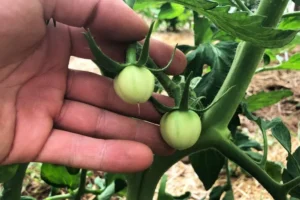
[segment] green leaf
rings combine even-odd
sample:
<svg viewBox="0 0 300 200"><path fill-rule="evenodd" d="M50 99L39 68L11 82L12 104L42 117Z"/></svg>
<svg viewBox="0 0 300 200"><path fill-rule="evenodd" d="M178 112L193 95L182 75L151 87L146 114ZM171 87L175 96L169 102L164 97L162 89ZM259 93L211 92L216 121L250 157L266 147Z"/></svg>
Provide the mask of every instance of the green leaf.
<svg viewBox="0 0 300 200"><path fill-rule="evenodd" d="M245 101L247 104L247 105L249 112L253 112L263 108L266 107L273 105L277 103L283 99L289 97L293 95L293 92L290 90L278 90L280 91L263 92L253 95L247 98Z"/></svg>
<svg viewBox="0 0 300 200"><path fill-rule="evenodd" d="M217 151L212 149L208 149L191 155L190 158L191 163L194 169L194 170L202 182L206 190L209 190L218 178L220 172L224 165L225 161L225 159L223 155L222 155Z"/></svg>
<svg viewBox="0 0 300 200"><path fill-rule="evenodd" d="M190 192L186 192L185 194L178 196L174 196L174 197L170 194L166 192L167 175L163 175L161 179L161 182L159 187L158 196L157 200L188 200L191 195Z"/></svg>
<svg viewBox="0 0 300 200"><path fill-rule="evenodd" d="M282 179L283 183L289 182L295 178L300 176L299 164L300 162L300 147L298 147L295 152L291 155L288 156L287 163L287 169L284 169L282 176ZM300 198L300 186L298 186L291 190L289 194L294 197Z"/></svg>
<svg viewBox="0 0 300 200"><path fill-rule="evenodd" d="M265 16L251 15L247 12L241 12L229 13L231 6L223 6L215 7L218 5L216 2L201 0L167 0L163 1L159 0L138 0L138 2L144 3L147 1L148 3L155 2L167 2L178 3L203 15L210 19L219 28L233 36L252 43L257 46L267 48L276 48L281 47L291 42L297 33L297 31L287 30L279 30L268 27L264 27L262 26L265 19Z"/></svg>
<svg viewBox="0 0 300 200"><path fill-rule="evenodd" d="M265 18L262 16L253 15L249 15L248 12L244 12L228 13L230 6L226 6L222 7L217 7L211 10L202 10L197 7L193 8L200 13L204 14L207 17L219 27L219 28L233 36L252 43L257 46L268 48L276 48L281 47L289 43L293 40L297 33L297 31L287 30L278 30L271 28L262 26L263 22Z"/></svg>
<svg viewBox="0 0 300 200"><path fill-rule="evenodd" d="M282 176L282 179L283 183L289 182L290 181L294 179L294 178L296 178L289 174L289 173L287 169L284 169ZM300 186L298 186L296 187L289 192L289 193L292 197L299 198L300 198Z"/></svg>
<svg viewBox="0 0 300 200"><path fill-rule="evenodd" d="M79 168L67 167L66 168L69 174L74 175L78 174L80 171L80 169Z"/></svg>
<svg viewBox="0 0 300 200"><path fill-rule="evenodd" d="M0 183L3 183L8 181L12 178L13 178L16 173L18 169L18 165L16 164L12 165L8 165L0 166Z"/></svg>
<svg viewBox="0 0 300 200"><path fill-rule="evenodd" d="M213 35L211 28L210 30L211 23L207 18L203 17L199 17L198 14L199 13L194 12L194 34L195 46L197 46L202 43L205 43L210 41Z"/></svg>
<svg viewBox="0 0 300 200"><path fill-rule="evenodd" d="M265 169L269 176L273 178L273 179L279 183L280 183L282 179L281 175L282 171L282 166L279 164L275 162L271 162L269 160L266 164Z"/></svg>
<svg viewBox="0 0 300 200"><path fill-rule="evenodd" d="M210 194L209 199L210 200L220 200L221 196L225 190L226 189L222 186L217 186L213 188Z"/></svg>
<svg viewBox="0 0 300 200"><path fill-rule="evenodd" d="M283 17L280 22L278 26L278 29L287 30L299 30L300 28L300 16L289 16L287 17Z"/></svg>
<svg viewBox="0 0 300 200"><path fill-rule="evenodd" d="M206 44L200 45L197 49L197 54L200 54L199 59L202 58L201 62L211 67L211 71L203 76L199 84L194 89L198 97L199 96L204 96L207 98L203 100L203 104L206 106L210 104L213 100L223 83L228 73L233 60L235 55L235 51L238 43L232 42L221 42L216 45ZM188 65L184 73L188 73L190 71L200 71L203 66L193 65ZM201 76L201 74L195 73L195 76Z"/></svg>
<svg viewBox="0 0 300 200"><path fill-rule="evenodd" d="M73 189L75 189L79 187L80 181L80 174L73 175L69 174L65 166L56 165L52 164L48 164L44 163L41 168L41 177L46 183L55 187L63 188L66 187Z"/></svg>
<svg viewBox="0 0 300 200"><path fill-rule="evenodd" d="M285 126L281 120L280 119L280 123L278 123L273 127L271 128L272 132L272 134L279 142L287 151L287 152L291 153L291 138L290 133L286 126Z"/></svg>
<svg viewBox="0 0 300 200"><path fill-rule="evenodd" d="M283 62L282 64L276 66L270 67L266 67L258 68L256 71L256 73L267 71L278 70L300 70L300 53L296 54L295 54L292 56L290 58L287 62Z"/></svg>
<svg viewBox="0 0 300 200"><path fill-rule="evenodd" d="M183 13L185 9L184 6L178 4L172 3L166 3L161 6L161 9L158 15L158 19L162 19L160 20L167 19L172 19L176 17L177 17Z"/></svg>
<svg viewBox="0 0 300 200"><path fill-rule="evenodd" d="M189 7L196 6L196 8L205 9L203 10L211 9L217 6L218 4L218 3L208 0L136 0L136 5L134 6L141 7L146 7L150 5L148 4L153 4L165 3L167 2L180 4L186 7Z"/></svg>
<svg viewBox="0 0 300 200"><path fill-rule="evenodd" d="M246 135L242 133L238 132L235 135L234 139L234 143L241 149L245 151L248 151L252 149L250 148L253 148L260 151L262 150L261 144L256 141L250 139L249 136Z"/></svg>
<svg viewBox="0 0 300 200"><path fill-rule="evenodd" d="M167 177L168 176L164 175L163 176L161 179L161 181L158 193L158 199L156 200L173 200L173 198L170 194L166 193L166 189Z"/></svg>

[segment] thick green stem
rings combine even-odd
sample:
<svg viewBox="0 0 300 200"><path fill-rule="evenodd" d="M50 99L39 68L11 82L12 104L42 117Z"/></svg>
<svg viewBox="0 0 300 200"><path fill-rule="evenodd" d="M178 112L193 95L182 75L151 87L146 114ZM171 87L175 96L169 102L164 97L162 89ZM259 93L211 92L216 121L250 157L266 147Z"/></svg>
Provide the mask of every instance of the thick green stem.
<svg viewBox="0 0 300 200"><path fill-rule="evenodd" d="M83 169L82 170L81 175L80 184L79 188L75 196L74 200L81 200L81 198L84 194L85 193L86 179L87 170Z"/></svg>
<svg viewBox="0 0 300 200"><path fill-rule="evenodd" d="M270 193L275 200L285 200L286 198L287 193L283 190L282 191L282 186L271 178L262 168L251 159L240 149L228 140L223 140L225 141L220 142L215 148L221 153L229 159L237 164L253 176L256 180L260 182L265 189Z"/></svg>
<svg viewBox="0 0 300 200"><path fill-rule="evenodd" d="M27 164L20 164L16 173L14 177L3 185L4 188L3 195L1 198L1 200L20 200L21 196L21 195L23 180L25 176L27 168L29 164L30 163L25 163Z"/></svg>
<svg viewBox="0 0 300 200"><path fill-rule="evenodd" d="M235 113L237 108L239 104L243 98L250 82L255 72L256 68L260 62L264 53L265 49L260 47L255 46L248 42L241 42L237 50L236 55L229 73L226 78L221 88L216 97L216 99L220 97L226 91L233 86L237 87L233 88L229 95L224 96L219 102L219 103L209 110L204 114L203 119L204 119L210 122L209 126L218 126L222 128L226 128ZM258 10L256 14L266 16L263 26L272 27L276 26L280 19L286 7L288 0L263 0L260 4Z"/></svg>

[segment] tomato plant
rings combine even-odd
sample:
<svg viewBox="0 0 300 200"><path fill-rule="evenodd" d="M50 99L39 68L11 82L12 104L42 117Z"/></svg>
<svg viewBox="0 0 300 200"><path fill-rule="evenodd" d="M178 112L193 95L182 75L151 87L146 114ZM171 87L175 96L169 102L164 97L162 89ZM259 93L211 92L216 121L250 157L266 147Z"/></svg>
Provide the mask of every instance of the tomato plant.
<svg viewBox="0 0 300 200"><path fill-rule="evenodd" d="M161 133L166 142L177 149L174 154L166 157L155 155L153 165L144 171L132 174L115 174L107 173L104 178L95 180L98 189L92 189L86 186L86 178L91 172L87 169L74 169L63 166L42 164L41 171L41 176L43 180L55 188L68 188L68 193L60 195L54 195L50 194L47 200L69 198L79 200L86 193L92 193L99 199L108 199L114 194L126 196L128 200L152 200L159 180L161 180L158 199L188 199L190 195L188 191L179 197L174 197L166 192L166 178L164 174L170 167L184 157L188 155L193 168L206 189L211 190L210 199L220 199L224 195L224 199L234 199L234 189L231 184L229 165L231 161L239 166L258 181L270 194L275 200L285 200L290 196L296 199L300 199L300 147L293 151L290 132L281 120L277 118L269 120L256 116L253 112L262 108L276 103L283 99L292 95L291 90L280 90L269 92L264 92L250 96L244 95L250 82L255 74L265 71L286 69L293 70L300 70L300 54L296 53L288 59L282 58L280 55L299 44L300 16L299 12L284 13L290 0L261 0L256 7L257 1L225 0L208 1L207 0L126 0L125 2L134 9L146 7L150 3L158 6L180 4L177 8L183 8L193 13L194 45L179 45L178 48L184 52L188 61L187 69L181 74L173 77L169 76L163 71L171 65L175 51L168 65L160 69L149 55L149 42L154 24L152 24L143 46L136 42L132 43L128 48L126 54L126 63L119 63L112 60L105 55L95 41L89 30L86 30L85 37L94 56L94 61L99 67L103 75L115 79L115 89L120 98L129 103L142 103L149 100L162 115L161 124ZM4 182L3 186L2 199L20 199L23 178L28 164L21 164L17 166L6 166L0 168L0 180ZM275 162L268 159L268 130L272 131L272 135L288 153L286 166L279 165ZM239 130L241 114L256 123L261 132L262 144L253 140L246 134ZM174 107L169 107L161 103L151 95L154 90L155 82L157 91L165 91L175 102ZM214 186L223 167L226 171L227 180L224 184ZM281 60L278 65L270 67L270 63L277 60Z"/></svg>

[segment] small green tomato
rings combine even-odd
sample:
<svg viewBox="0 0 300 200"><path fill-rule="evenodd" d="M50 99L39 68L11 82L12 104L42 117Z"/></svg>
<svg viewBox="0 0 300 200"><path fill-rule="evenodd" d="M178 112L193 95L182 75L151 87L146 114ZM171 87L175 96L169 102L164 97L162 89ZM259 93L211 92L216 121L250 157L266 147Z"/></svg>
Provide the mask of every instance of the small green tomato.
<svg viewBox="0 0 300 200"><path fill-rule="evenodd" d="M155 78L153 74L145 67L140 67L132 65L125 67L118 75L114 80L114 88L118 96L124 101L128 103L133 104L143 103L149 100L154 90L155 84Z"/></svg>
<svg viewBox="0 0 300 200"><path fill-rule="evenodd" d="M172 147L178 150L183 150L193 146L197 141L199 139L202 127L200 117L195 112L190 110L188 111L181 111L177 110L169 113L164 114L160 122L160 130L163 138L166 142L168 144Z"/></svg>

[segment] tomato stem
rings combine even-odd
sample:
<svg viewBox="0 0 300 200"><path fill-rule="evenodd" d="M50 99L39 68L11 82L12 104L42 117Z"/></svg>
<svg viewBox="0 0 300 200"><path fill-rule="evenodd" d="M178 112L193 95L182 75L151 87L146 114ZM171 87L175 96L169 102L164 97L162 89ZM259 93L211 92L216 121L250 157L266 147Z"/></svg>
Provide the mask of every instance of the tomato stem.
<svg viewBox="0 0 300 200"><path fill-rule="evenodd" d="M190 84L193 77L192 74L193 76L193 71L191 71L186 80L184 90L182 94L180 103L179 108L179 110L184 111L188 111L189 109L189 98L190 94L189 96L190 90ZM176 107L178 106L177 104Z"/></svg>
<svg viewBox="0 0 300 200"><path fill-rule="evenodd" d="M230 70L221 88L215 98L220 98L231 86L237 86L231 90L231 95L227 95L222 98L217 105L213 107L204 114L203 118L210 122L209 126L218 126L224 128L226 128L234 115L238 107L244 96L250 82L252 78L255 73L256 68L260 62L266 49L252 45L250 42L241 42L238 47L236 53L235 58L232 65ZM267 16L263 24L264 26L269 27L274 27L279 21L283 13L288 2L288 0L284 0L280 1L276 0L263 0L260 4L258 10L256 14L259 15ZM222 113L220 116L220 112Z"/></svg>
<svg viewBox="0 0 300 200"><path fill-rule="evenodd" d="M29 164L30 163L27 163L23 164L19 164L18 170L17 171L14 177L10 180L4 183L3 186L4 190L2 194L1 199L6 200L4 199L15 200L19 200L21 195L22 186L24 177L25 177L26 171Z"/></svg>
<svg viewBox="0 0 300 200"><path fill-rule="evenodd" d="M136 55L136 43L131 43L133 44L130 44L127 50L126 55L126 63L128 63L132 64L136 63L136 58L137 60Z"/></svg>

